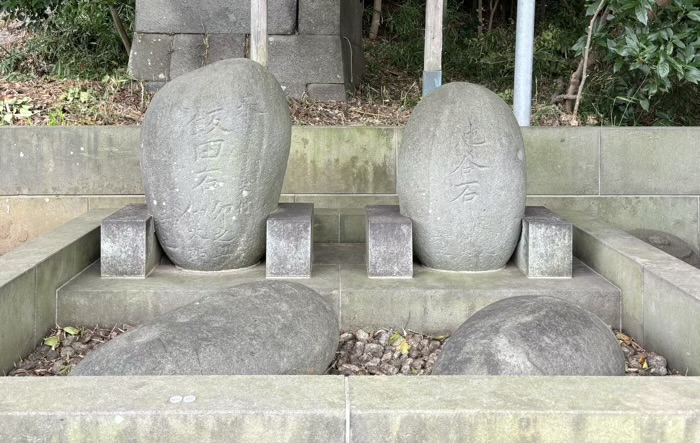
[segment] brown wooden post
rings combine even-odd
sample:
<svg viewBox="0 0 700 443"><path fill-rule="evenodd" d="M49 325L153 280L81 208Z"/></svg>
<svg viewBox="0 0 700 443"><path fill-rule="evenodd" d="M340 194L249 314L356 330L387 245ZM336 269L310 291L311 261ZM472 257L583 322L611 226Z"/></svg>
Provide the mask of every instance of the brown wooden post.
<svg viewBox="0 0 700 443"><path fill-rule="evenodd" d="M251 0L251 20L250 49L250 58L255 61L266 67L268 63L268 49L267 26L267 0Z"/></svg>

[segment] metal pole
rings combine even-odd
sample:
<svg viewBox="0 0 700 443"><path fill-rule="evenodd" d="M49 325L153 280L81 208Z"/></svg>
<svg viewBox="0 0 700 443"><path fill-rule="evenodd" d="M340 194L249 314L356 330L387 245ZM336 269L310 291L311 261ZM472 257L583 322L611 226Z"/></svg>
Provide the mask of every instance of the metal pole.
<svg viewBox="0 0 700 443"><path fill-rule="evenodd" d="M251 0L251 20L250 49L250 55L251 59L266 67L268 62L268 50L267 27L267 0Z"/></svg>
<svg viewBox="0 0 700 443"><path fill-rule="evenodd" d="M442 57L442 36L443 14L443 0L428 0L426 6L426 19L425 32L424 55L423 88L423 97L427 96L430 92L438 87L442 84L441 55Z"/></svg>
<svg viewBox="0 0 700 443"><path fill-rule="evenodd" d="M535 7L535 0L518 0L517 7L516 40L515 69L514 94L514 114L520 126L530 126L532 86L532 78L534 35Z"/></svg>

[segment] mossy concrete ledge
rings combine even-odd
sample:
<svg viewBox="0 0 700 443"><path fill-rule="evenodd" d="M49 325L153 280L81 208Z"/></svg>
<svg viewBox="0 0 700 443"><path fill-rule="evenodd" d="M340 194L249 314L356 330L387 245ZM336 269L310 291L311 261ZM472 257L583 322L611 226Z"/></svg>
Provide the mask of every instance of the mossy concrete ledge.
<svg viewBox="0 0 700 443"><path fill-rule="evenodd" d="M574 225L573 247L575 256L620 288L622 307L622 328L650 349L666 357L670 367L684 374L695 376L700 375L700 315L700 270L677 259L617 228L581 212L557 210L558 214Z"/></svg>
<svg viewBox="0 0 700 443"><path fill-rule="evenodd" d="M462 376L394 377L285 376L196 376L192 377L90 377L49 379L9 378L0 379L0 441L7 442L163 442L174 443L198 441L217 442L452 442L460 441L509 442L535 441L543 443L569 441L599 443L651 442L686 443L700 440L700 382L697 378L625 377L466 377Z"/></svg>
<svg viewBox="0 0 700 443"><path fill-rule="evenodd" d="M0 373L9 371L20 356L26 355L45 335L56 324L56 290L100 257L100 221L115 209L90 211L89 212L63 225L45 236L38 238L7 254L0 257Z"/></svg>

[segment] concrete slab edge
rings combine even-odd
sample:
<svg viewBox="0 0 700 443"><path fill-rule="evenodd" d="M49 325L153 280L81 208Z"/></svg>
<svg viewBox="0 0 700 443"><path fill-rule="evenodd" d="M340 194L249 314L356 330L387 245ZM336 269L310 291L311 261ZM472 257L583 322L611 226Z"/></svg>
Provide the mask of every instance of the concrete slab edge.
<svg viewBox="0 0 700 443"><path fill-rule="evenodd" d="M700 375L700 325L696 322L700 315L700 270L673 257L623 231L586 214L575 211L556 211L575 226L574 249L576 256L594 270L619 287L622 293L622 327L650 350L667 356L671 367L691 375Z"/></svg>
<svg viewBox="0 0 700 443"><path fill-rule="evenodd" d="M361 377L319 376L191 376L187 377L92 377L48 379L0 378L0 389L4 394L0 401L0 439L4 442L34 441L187 442L194 441L227 442L294 441L345 442L456 441L621 442L662 441L670 443L696 441L700 438L700 380L696 378L556 377Z"/></svg>
<svg viewBox="0 0 700 443"><path fill-rule="evenodd" d="M99 231L101 220L115 210L108 209L91 211L61 226L47 235L33 240L0 258L0 313L31 314L31 321L24 321L13 326L5 322L0 325L0 335L3 347L0 353L0 372L6 372L12 369L17 357L24 354L36 345L46 331L55 324L55 312L46 313L47 300L54 302L49 306L55 306L56 290L90 264L99 258Z"/></svg>

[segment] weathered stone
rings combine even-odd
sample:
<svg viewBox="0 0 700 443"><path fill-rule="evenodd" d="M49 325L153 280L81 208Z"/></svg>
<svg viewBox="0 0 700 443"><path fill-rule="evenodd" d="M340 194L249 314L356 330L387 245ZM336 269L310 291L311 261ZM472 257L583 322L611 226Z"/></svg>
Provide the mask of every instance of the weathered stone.
<svg viewBox="0 0 700 443"><path fill-rule="evenodd" d="M161 257L161 251L156 238L153 219L144 203L137 205L128 205L105 219L101 225L101 276L106 277L146 277L157 265Z"/></svg>
<svg viewBox="0 0 700 443"><path fill-rule="evenodd" d="M398 159L398 176L397 189L402 213L413 220L414 249L419 260L430 268L455 271L488 271L502 268L511 257L519 237L521 220L525 207L525 163L523 139L510 107L492 92L480 86L467 83L449 83L435 90L416 107L405 128Z"/></svg>
<svg viewBox="0 0 700 443"><path fill-rule="evenodd" d="M170 71L170 78L173 79L182 75L200 68L205 65L206 42L204 34L176 34L174 38L171 58Z"/></svg>
<svg viewBox="0 0 700 443"><path fill-rule="evenodd" d="M128 70L130 75L137 80L141 80L157 82L161 82L169 80L170 75L169 71L171 62L171 55L173 47L173 36L165 34L140 33L136 32L134 36L129 62Z"/></svg>
<svg viewBox="0 0 700 443"><path fill-rule="evenodd" d="M156 32L169 34L188 33L250 33L250 1L200 0L195 2L184 0L139 0L136 4L136 32ZM268 34L288 34L293 33L296 27L297 5L295 0L269 0L268 11Z"/></svg>
<svg viewBox="0 0 700 443"><path fill-rule="evenodd" d="M339 336L337 317L318 293L301 284L281 281L267 281L237 286L174 310L115 339L91 353L72 371L71 375L268 375L322 374L334 358Z"/></svg>
<svg viewBox="0 0 700 443"><path fill-rule="evenodd" d="M345 85L341 83L335 84L307 84L307 94L312 100L324 102L329 101L345 101L346 97L346 90Z"/></svg>
<svg viewBox="0 0 700 443"><path fill-rule="evenodd" d="M343 37L348 39L354 45L362 47L362 19L364 11L364 2L361 0L340 0L340 35Z"/></svg>
<svg viewBox="0 0 700 443"><path fill-rule="evenodd" d="M637 238L657 248L670 255L696 267L700 267L700 256L683 240L676 236L663 231L646 229L636 229L627 232Z"/></svg>
<svg viewBox="0 0 700 443"><path fill-rule="evenodd" d="M514 256L515 263L525 275L531 278L572 278L572 244L573 232L572 225L559 217L547 208L539 206L537 207L526 207L525 214L522 220L522 232Z"/></svg>
<svg viewBox="0 0 700 443"><path fill-rule="evenodd" d="M245 55L245 34L210 34L206 36L206 63L211 64L229 58L243 58Z"/></svg>
<svg viewBox="0 0 700 443"><path fill-rule="evenodd" d="M314 208L312 203L282 203L267 219L266 278L310 278L312 269L313 247L313 216Z"/></svg>
<svg viewBox="0 0 700 443"><path fill-rule="evenodd" d="M265 223L268 215L277 208L290 149L291 127L288 104L276 80L260 65L248 59L227 59L184 75L167 84L154 98L147 111L143 125L141 162L147 205L155 220L158 237L165 252L175 264L187 269L207 271L241 268L253 265L262 257L265 245Z"/></svg>
<svg viewBox="0 0 700 443"><path fill-rule="evenodd" d="M366 243L367 273L369 277L412 278L413 274L413 268L412 227L410 219L401 215L398 206L386 205L379 205L366 207L366 225L367 239Z"/></svg>
<svg viewBox="0 0 700 443"><path fill-rule="evenodd" d="M288 86L285 90L289 96L298 96L290 91L289 86L302 81L304 86L309 83L345 83L342 58L341 37L337 35L275 35L269 37L269 60L268 67L280 83Z"/></svg>
<svg viewBox="0 0 700 443"><path fill-rule="evenodd" d="M575 304L550 296L525 296L505 299L490 305L476 313L457 329L447 342L436 363L433 374L438 375L533 375L608 376L625 374L625 358L614 334L599 318Z"/></svg>
<svg viewBox="0 0 700 443"><path fill-rule="evenodd" d="M350 1L356 2L356 0L299 0L298 29L300 34L323 35L338 35L340 32L341 12L340 14L341 3L346 3Z"/></svg>

